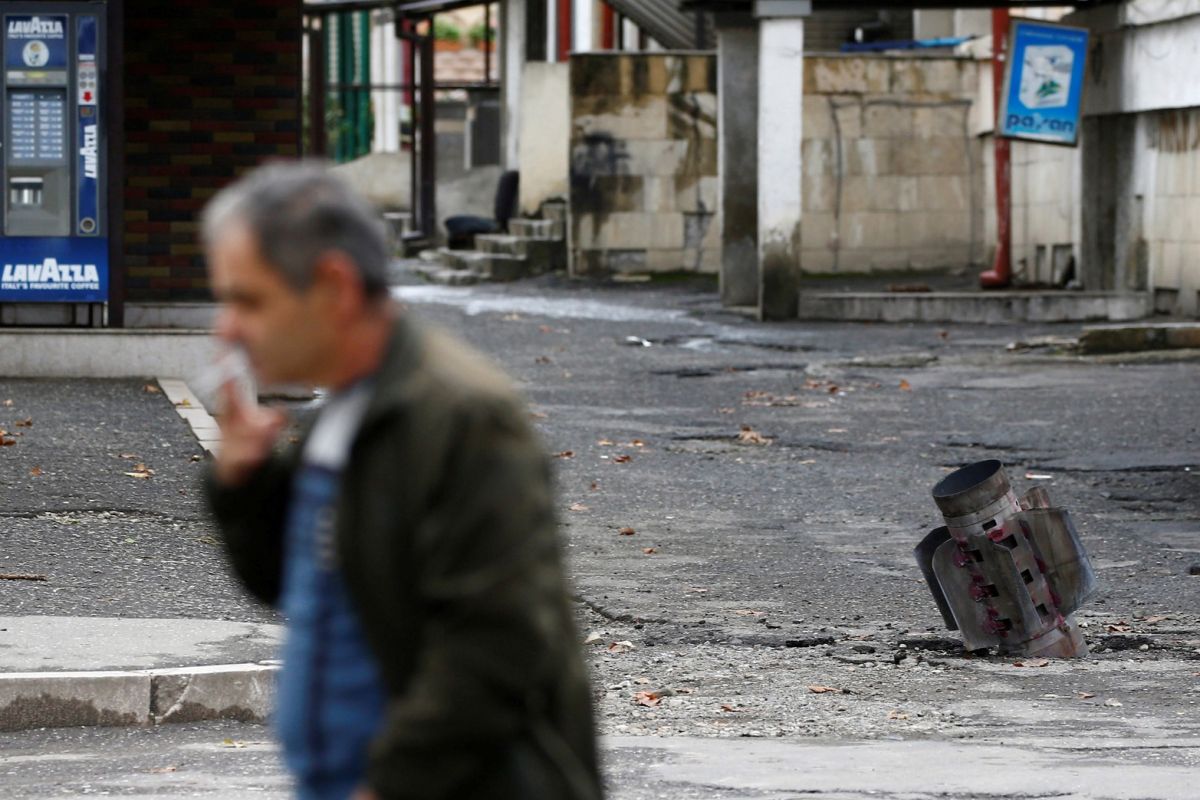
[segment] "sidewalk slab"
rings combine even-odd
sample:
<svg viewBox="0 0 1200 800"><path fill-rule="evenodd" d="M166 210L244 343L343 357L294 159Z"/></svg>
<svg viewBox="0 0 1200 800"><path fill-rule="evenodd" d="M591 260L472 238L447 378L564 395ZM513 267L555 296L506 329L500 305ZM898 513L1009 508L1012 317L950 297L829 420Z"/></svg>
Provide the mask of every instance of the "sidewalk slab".
<svg viewBox="0 0 1200 800"><path fill-rule="evenodd" d="M11 673L113 670L164 669L262 661L276 657L282 640L282 625L195 619L141 619L94 617L21 616L0 618L0 678Z"/></svg>
<svg viewBox="0 0 1200 800"><path fill-rule="evenodd" d="M283 626L210 620L47 617L0 617L0 731L45 727L142 725L220 719L262 722L267 718L274 704L277 662L270 662L279 649Z"/></svg>
<svg viewBox="0 0 1200 800"><path fill-rule="evenodd" d="M895 322L952 322L966 324L1008 324L1021 322L1044 323L1098 321L1128 321L1148 317L1154 311L1148 293L994 291L901 293L877 292L822 292L800 291L798 318L802 320Z"/></svg>

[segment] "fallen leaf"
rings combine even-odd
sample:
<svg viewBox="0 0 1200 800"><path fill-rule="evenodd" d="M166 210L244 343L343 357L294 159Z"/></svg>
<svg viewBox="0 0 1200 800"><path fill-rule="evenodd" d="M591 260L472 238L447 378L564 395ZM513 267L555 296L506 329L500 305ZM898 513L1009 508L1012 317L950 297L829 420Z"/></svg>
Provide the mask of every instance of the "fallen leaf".
<svg viewBox="0 0 1200 800"><path fill-rule="evenodd" d="M584 644L592 644L602 639L602 635L596 632L592 632L584 639Z"/></svg>
<svg viewBox="0 0 1200 800"><path fill-rule="evenodd" d="M44 473L42 469L38 466L34 466L30 471L30 475L36 477L42 476Z"/></svg>
<svg viewBox="0 0 1200 800"><path fill-rule="evenodd" d="M542 365L547 365L552 363L552 360L547 356L539 356L535 358L535 363Z"/></svg>
<svg viewBox="0 0 1200 800"><path fill-rule="evenodd" d="M937 330L937 336L944 340L948 339L950 335L949 331L945 330Z"/></svg>
<svg viewBox="0 0 1200 800"><path fill-rule="evenodd" d="M1104 701L1104 705L1110 707L1122 707L1123 703L1118 700L1110 698Z"/></svg>
<svg viewBox="0 0 1200 800"><path fill-rule="evenodd" d="M1170 615L1155 615L1139 620L1145 624L1154 624L1171 619Z"/></svg>
<svg viewBox="0 0 1200 800"><path fill-rule="evenodd" d="M610 440L606 439L601 439L597 441L597 445L602 447L613 446L614 442Z"/></svg>
<svg viewBox="0 0 1200 800"><path fill-rule="evenodd" d="M595 481L592 481L589 487L590 491L597 491L599 488L599 483Z"/></svg>
<svg viewBox="0 0 1200 800"><path fill-rule="evenodd" d="M899 384L899 389L903 391L911 391L912 387L910 383L906 380L902 379Z"/></svg>
<svg viewBox="0 0 1200 800"><path fill-rule="evenodd" d="M644 441L638 439L634 439L630 442L630 446L641 448L645 447Z"/></svg>
<svg viewBox="0 0 1200 800"><path fill-rule="evenodd" d="M648 707L657 707L661 701L661 695L655 692L649 691L639 691L634 694L634 700L636 704Z"/></svg>
<svg viewBox="0 0 1200 800"><path fill-rule="evenodd" d="M119 458L127 460L138 460L139 456L135 454L131 453L120 453Z"/></svg>
<svg viewBox="0 0 1200 800"><path fill-rule="evenodd" d="M572 512L583 512L591 509L587 506L578 502L571 505L568 510Z"/></svg>
<svg viewBox="0 0 1200 800"><path fill-rule="evenodd" d="M143 388L144 393L157 394L162 392L161 388L154 384L146 384Z"/></svg>
<svg viewBox="0 0 1200 800"><path fill-rule="evenodd" d="M575 454L570 450L566 450L555 454L554 458L568 459L573 458Z"/></svg>
<svg viewBox="0 0 1200 800"><path fill-rule="evenodd" d="M192 405L188 398L183 398L174 405L181 407L191 407Z"/></svg>
<svg viewBox="0 0 1200 800"><path fill-rule="evenodd" d="M33 423L32 418L25 418L27 419L17 421L15 424L18 427L32 427Z"/></svg>
<svg viewBox="0 0 1200 800"><path fill-rule="evenodd" d="M689 587L685 593L704 594L708 593L709 589L700 587Z"/></svg>
<svg viewBox="0 0 1200 800"><path fill-rule="evenodd" d="M835 433L839 434L848 433L848 429L842 428L831 428L826 430L827 433Z"/></svg>
<svg viewBox="0 0 1200 800"><path fill-rule="evenodd" d="M531 411L528 416L533 419L546 419L547 415L543 412Z"/></svg>
<svg viewBox="0 0 1200 800"><path fill-rule="evenodd" d="M0 434L0 447L13 446L16 444L16 439L8 438Z"/></svg>
<svg viewBox="0 0 1200 800"><path fill-rule="evenodd" d="M658 549L654 547L647 547L643 548L642 552L647 555L652 555L658 553Z"/></svg>
<svg viewBox="0 0 1200 800"><path fill-rule="evenodd" d="M1106 625L1107 632L1122 633L1132 632L1132 628L1129 624L1123 621L1120 621Z"/></svg>
<svg viewBox="0 0 1200 800"><path fill-rule="evenodd" d="M742 616L747 616L762 617L766 616L766 612L744 609L740 609L733 612L735 615Z"/></svg>
<svg viewBox="0 0 1200 800"><path fill-rule="evenodd" d="M514 312L504 316L502 319L504 321L518 321L522 319L522 316L519 314Z"/></svg>
<svg viewBox="0 0 1200 800"><path fill-rule="evenodd" d="M1095 693L1085 692L1076 692L1076 697L1079 699L1090 699L1095 697Z"/></svg>
<svg viewBox="0 0 1200 800"><path fill-rule="evenodd" d="M624 527L618 530L619 535L626 536L631 536L636 534L636 530L631 527Z"/></svg>
<svg viewBox="0 0 1200 800"><path fill-rule="evenodd" d="M166 767L158 768L154 768L147 770L148 773L153 774L160 774L171 773L176 772L178 768L175 766L168 766Z"/></svg>
<svg viewBox="0 0 1200 800"><path fill-rule="evenodd" d="M6 407L11 407L14 405L14 401L11 399L6 399L2 404Z"/></svg>
<svg viewBox="0 0 1200 800"><path fill-rule="evenodd" d="M901 712L897 710L889 711L887 718L890 720L909 720L909 714Z"/></svg>
<svg viewBox="0 0 1200 800"><path fill-rule="evenodd" d="M843 690L839 688L819 685L810 685L806 687L810 692L818 694L831 693L842 693Z"/></svg>
<svg viewBox="0 0 1200 800"><path fill-rule="evenodd" d="M222 745L226 747L235 748L243 748L247 745L244 742L231 739L232 738L227 738L222 741Z"/></svg>
<svg viewBox="0 0 1200 800"><path fill-rule="evenodd" d="M632 456L624 454L612 457L612 461L615 463L627 463L632 461Z"/></svg>
<svg viewBox="0 0 1200 800"><path fill-rule="evenodd" d="M723 414L731 414L735 413L735 409L730 407L721 407L717 409L718 413Z"/></svg>
<svg viewBox="0 0 1200 800"><path fill-rule="evenodd" d="M48 581L48 576L41 574L17 573L5 574L0 572L0 580L44 581Z"/></svg>
<svg viewBox="0 0 1200 800"><path fill-rule="evenodd" d="M736 708L730 704L721 704L720 709L726 712L736 713L741 710Z"/></svg>
<svg viewBox="0 0 1200 800"><path fill-rule="evenodd" d="M1048 659L1042 658L1036 659L1029 659L1022 661L1017 661L1013 663L1013 666L1018 667L1046 667L1050 662Z"/></svg>
<svg viewBox="0 0 1200 800"><path fill-rule="evenodd" d="M613 642L606 648L609 653L621 653L628 652L636 648L631 641L622 641L620 642Z"/></svg>
<svg viewBox="0 0 1200 800"><path fill-rule="evenodd" d="M749 425L742 425L738 437L738 442L755 445L769 445L772 440L753 430Z"/></svg>
<svg viewBox="0 0 1200 800"><path fill-rule="evenodd" d="M134 471L122 473L127 476L140 479L147 479L155 474L154 470L150 469L143 463L139 463L134 467Z"/></svg>

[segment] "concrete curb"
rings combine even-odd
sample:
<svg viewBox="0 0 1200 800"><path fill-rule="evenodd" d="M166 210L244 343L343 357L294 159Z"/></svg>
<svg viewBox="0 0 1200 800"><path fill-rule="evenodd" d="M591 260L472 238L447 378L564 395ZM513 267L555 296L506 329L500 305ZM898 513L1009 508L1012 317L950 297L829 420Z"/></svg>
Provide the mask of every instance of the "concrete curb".
<svg viewBox="0 0 1200 800"><path fill-rule="evenodd" d="M203 449L214 456L220 443L220 433L217 421L208 412L202 403L184 380L159 376L156 381L181 418L186 421Z"/></svg>
<svg viewBox="0 0 1200 800"><path fill-rule="evenodd" d="M37 728L87 726L141 726L216 719L264 722L273 708L278 662L254 663L151 670L0 673L0 732Z"/></svg>
<svg viewBox="0 0 1200 800"><path fill-rule="evenodd" d="M1139 325L1107 325L1085 326L1079 338L1079 352L1086 354L1102 354L1156 350L1187 349L1200 348L1200 322L1172 322L1168 323L1151 323Z"/></svg>

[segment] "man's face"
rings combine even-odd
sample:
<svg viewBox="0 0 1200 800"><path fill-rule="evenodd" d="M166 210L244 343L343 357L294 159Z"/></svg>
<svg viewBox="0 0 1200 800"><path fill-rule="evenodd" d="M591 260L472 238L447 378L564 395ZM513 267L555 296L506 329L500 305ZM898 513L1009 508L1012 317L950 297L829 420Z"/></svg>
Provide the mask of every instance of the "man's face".
<svg viewBox="0 0 1200 800"><path fill-rule="evenodd" d="M328 351L328 328L317 288L298 292L286 282L281 273L263 258L255 237L245 225L230 221L223 229L208 253L209 274L213 293L221 306L215 327L216 334L222 341L243 348L259 381L266 384L314 382Z"/></svg>

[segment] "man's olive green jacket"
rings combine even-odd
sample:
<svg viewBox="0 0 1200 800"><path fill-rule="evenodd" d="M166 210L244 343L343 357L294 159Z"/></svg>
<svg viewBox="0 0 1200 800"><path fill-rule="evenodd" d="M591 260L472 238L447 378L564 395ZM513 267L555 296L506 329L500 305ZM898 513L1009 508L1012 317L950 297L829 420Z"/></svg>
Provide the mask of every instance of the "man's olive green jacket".
<svg viewBox="0 0 1200 800"><path fill-rule="evenodd" d="M528 413L504 377L467 348L400 315L343 476L337 512L337 553L344 578L371 650L376 655L390 698L384 728L371 747L367 784L385 800L595 798L600 796L590 695L561 564L548 460L528 422ZM254 595L272 605L280 598L285 528L293 472L301 445L271 459L247 484L229 490L209 479L206 487L235 571Z"/></svg>

